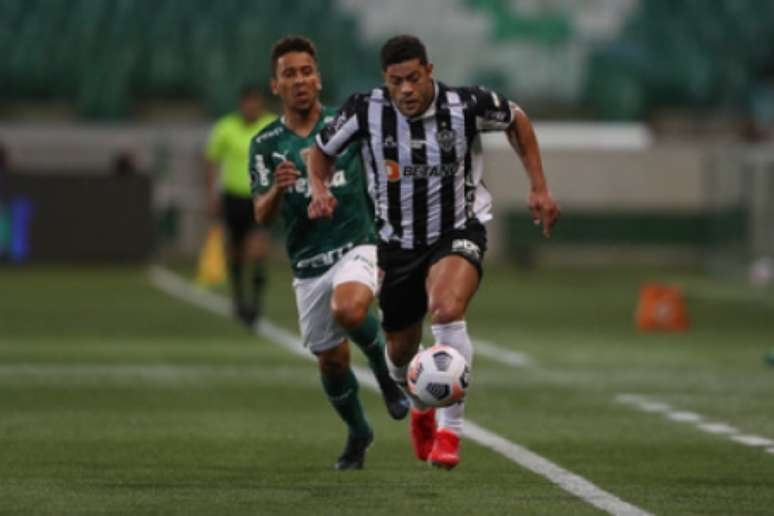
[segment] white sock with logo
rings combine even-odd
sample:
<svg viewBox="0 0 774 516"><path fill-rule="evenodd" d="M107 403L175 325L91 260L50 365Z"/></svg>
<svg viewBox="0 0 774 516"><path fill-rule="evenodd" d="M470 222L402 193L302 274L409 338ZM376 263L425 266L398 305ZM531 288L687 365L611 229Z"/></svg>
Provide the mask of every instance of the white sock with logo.
<svg viewBox="0 0 774 516"><path fill-rule="evenodd" d="M471 342L467 331L466 322L463 320L444 324L436 324L432 325L432 331L436 343L448 345L456 349L464 357L468 364L469 368L472 368L473 351ZM438 428L445 428L460 436L463 428L464 408L464 401L438 410Z"/></svg>
<svg viewBox="0 0 774 516"><path fill-rule="evenodd" d="M411 403L413 408L423 412L430 408L410 393L407 387L407 380L408 364L401 366L395 365L391 359L388 352L388 346L385 346L385 359L388 371L391 378L408 397Z"/></svg>

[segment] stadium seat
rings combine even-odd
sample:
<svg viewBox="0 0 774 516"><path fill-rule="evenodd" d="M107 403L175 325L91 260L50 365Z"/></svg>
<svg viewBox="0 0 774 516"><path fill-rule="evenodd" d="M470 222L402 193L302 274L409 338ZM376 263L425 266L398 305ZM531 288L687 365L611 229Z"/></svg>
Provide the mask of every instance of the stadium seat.
<svg viewBox="0 0 774 516"><path fill-rule="evenodd" d="M286 33L303 33L320 42L323 47L339 49L324 61L332 74L361 68L364 58L375 59L373 49L358 39L358 32L351 18L338 10L336 3L330 0L286 0L282 2L255 2L247 0L226 0L216 3L203 0L175 0L104 2L85 0L51 0L47 2L26 2L22 0L6 0L0 3L0 49L5 57L0 64L0 98L28 99L53 98L72 101L82 116L97 118L125 117L135 100L176 97L198 98L215 114L233 108L234 97L243 83L267 80L269 73L268 50L272 42ZM51 88L53 75L58 88ZM324 15L326 23L318 23Z"/></svg>

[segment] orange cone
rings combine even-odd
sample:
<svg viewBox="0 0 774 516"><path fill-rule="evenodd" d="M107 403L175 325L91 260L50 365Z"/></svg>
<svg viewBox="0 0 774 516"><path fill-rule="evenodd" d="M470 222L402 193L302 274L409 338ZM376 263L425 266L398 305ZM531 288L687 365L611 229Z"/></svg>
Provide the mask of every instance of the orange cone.
<svg viewBox="0 0 774 516"><path fill-rule="evenodd" d="M638 304L635 315L635 320L638 330L647 332L654 331L678 332L686 330L689 326L689 321L684 297L681 290L677 287L652 283L643 285L640 291Z"/></svg>
<svg viewBox="0 0 774 516"><path fill-rule="evenodd" d="M214 224L209 228L204 245L200 253L197 269L196 283L203 287L213 287L222 284L226 278L226 265L224 237L224 232L223 227L219 224Z"/></svg>

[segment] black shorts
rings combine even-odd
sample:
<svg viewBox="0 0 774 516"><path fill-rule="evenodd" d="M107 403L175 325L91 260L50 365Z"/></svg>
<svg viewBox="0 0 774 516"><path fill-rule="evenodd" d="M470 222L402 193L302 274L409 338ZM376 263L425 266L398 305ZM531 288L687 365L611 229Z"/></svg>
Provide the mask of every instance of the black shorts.
<svg viewBox="0 0 774 516"><path fill-rule="evenodd" d="M383 274L379 295L379 302L383 315L382 325L385 331L398 331L413 325L423 319L428 309L428 299L425 282L429 269L437 262L446 256L459 255L476 267L480 277L483 273L482 262L487 243L486 230L482 224L474 223L463 229L453 231L430 246L410 250L402 249L399 245L380 243L378 247L378 265Z"/></svg>
<svg viewBox="0 0 774 516"><path fill-rule="evenodd" d="M248 197L242 197L227 193L222 193L222 216L225 223L229 241L234 245L240 246L250 231L256 230L261 227L255 220L254 208L252 199Z"/></svg>

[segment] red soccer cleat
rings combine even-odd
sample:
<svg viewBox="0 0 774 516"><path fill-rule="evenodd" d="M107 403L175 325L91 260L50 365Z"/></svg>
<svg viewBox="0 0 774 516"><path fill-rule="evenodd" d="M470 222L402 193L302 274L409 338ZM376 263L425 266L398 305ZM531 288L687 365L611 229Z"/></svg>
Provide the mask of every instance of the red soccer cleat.
<svg viewBox="0 0 774 516"><path fill-rule="evenodd" d="M412 408L410 418L410 435L412 444L417 458L422 461L426 461L433 447L436 435L435 409L430 409L424 412Z"/></svg>
<svg viewBox="0 0 774 516"><path fill-rule="evenodd" d="M459 462L459 451L460 439L458 435L448 429L442 428L437 431L434 444L429 455L429 459L433 466L440 467L447 469L453 469Z"/></svg>

